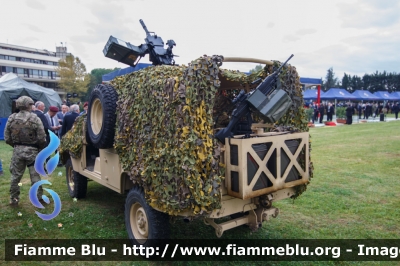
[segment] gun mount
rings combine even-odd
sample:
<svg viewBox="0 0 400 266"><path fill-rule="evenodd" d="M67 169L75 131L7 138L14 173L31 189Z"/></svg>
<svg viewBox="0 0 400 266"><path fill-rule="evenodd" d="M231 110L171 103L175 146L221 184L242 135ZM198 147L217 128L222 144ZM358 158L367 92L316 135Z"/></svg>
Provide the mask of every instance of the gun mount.
<svg viewBox="0 0 400 266"><path fill-rule="evenodd" d="M175 63L173 57L176 56L172 52L173 47L177 45L173 40L169 40L166 42L167 48L164 48L164 43L161 37L157 36L154 32L150 32L147 28L142 19L139 20L146 34L145 43L138 46L133 45L128 42L126 42L112 36L111 35L103 51L104 55L107 57L134 67L135 67L142 57L149 53L149 59L153 65L174 65Z"/></svg>
<svg viewBox="0 0 400 266"><path fill-rule="evenodd" d="M284 90L280 89L280 83L278 79L280 73L282 69L293 56L293 53L276 71L267 77L258 85L256 89L246 94L244 90L241 90L238 96L231 102L237 105L236 106L232 113L232 117L227 127L219 131L215 136L221 143L225 144L225 138L233 137L233 135L242 134L246 136L252 133L251 127L252 121L250 106L256 109L266 122L273 123L279 120L286 112L290 108L292 101L288 94ZM258 79L252 83L258 83L260 79ZM243 122L243 117L246 120Z"/></svg>

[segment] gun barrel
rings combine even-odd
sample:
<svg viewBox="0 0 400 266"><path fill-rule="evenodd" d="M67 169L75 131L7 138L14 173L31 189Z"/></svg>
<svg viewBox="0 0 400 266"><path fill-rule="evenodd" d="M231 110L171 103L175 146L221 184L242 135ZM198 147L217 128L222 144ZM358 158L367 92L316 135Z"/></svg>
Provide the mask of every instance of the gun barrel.
<svg viewBox="0 0 400 266"><path fill-rule="evenodd" d="M146 35L150 35L150 33L147 28L142 19L139 20L139 21L143 28L146 33Z"/></svg>
<svg viewBox="0 0 400 266"><path fill-rule="evenodd" d="M277 72L279 73L280 71L286 64L294 55L293 54L278 68Z"/></svg>

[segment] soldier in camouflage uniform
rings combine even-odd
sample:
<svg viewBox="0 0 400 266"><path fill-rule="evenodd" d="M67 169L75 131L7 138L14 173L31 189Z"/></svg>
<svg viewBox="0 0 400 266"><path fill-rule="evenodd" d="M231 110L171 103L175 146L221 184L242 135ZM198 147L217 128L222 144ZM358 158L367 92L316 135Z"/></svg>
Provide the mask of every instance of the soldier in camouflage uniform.
<svg viewBox="0 0 400 266"><path fill-rule="evenodd" d="M36 114L30 112L34 103L30 97L26 96L20 96L16 102L16 107L20 109L20 113L15 113L9 116L5 129L4 136L6 143L15 148L14 149L10 167L11 176L10 197L10 205L14 207L18 206L20 190L19 183L25 171L26 167L28 167L32 185L40 180L40 175L34 170L34 162L39 151L46 147L46 137L43 125L41 121ZM41 201L43 191L41 187L38 188L38 197Z"/></svg>

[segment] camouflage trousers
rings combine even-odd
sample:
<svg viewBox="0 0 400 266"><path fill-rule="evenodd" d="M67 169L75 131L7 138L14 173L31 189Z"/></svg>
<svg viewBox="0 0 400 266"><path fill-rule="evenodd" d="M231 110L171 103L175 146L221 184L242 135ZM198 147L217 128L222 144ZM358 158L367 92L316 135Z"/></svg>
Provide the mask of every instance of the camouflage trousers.
<svg viewBox="0 0 400 266"><path fill-rule="evenodd" d="M31 181L31 185L41 180L40 176L34 168L34 164L36 157L38 153L38 149L34 147L24 146L15 146L10 166L11 177L10 196L11 200L15 199L19 200L20 188L19 184L23 175L25 171L26 167L28 167ZM37 195L40 200L42 198L43 190L40 185Z"/></svg>

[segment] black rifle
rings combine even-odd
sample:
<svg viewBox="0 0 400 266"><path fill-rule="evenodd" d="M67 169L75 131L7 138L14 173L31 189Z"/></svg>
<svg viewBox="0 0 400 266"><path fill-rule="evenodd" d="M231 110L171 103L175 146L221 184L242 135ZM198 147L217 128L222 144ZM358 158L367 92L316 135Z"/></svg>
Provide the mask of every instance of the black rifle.
<svg viewBox="0 0 400 266"><path fill-rule="evenodd" d="M177 44L172 40L167 40L167 49L164 48L164 43L161 37L157 36L154 32L150 32L147 28L143 21L140 18L140 22L146 34L145 43L138 46L135 46L127 42L122 41L112 36L111 35L103 51L105 56L118 61L129 65L135 67L142 57L149 53L149 60L155 65L174 65L175 63L173 57L176 56L172 52L173 47Z"/></svg>
<svg viewBox="0 0 400 266"><path fill-rule="evenodd" d="M252 133L251 128L252 120L250 106L258 110L266 122L274 123L284 115L292 103L290 97L282 90L277 90L280 86L277 84L280 73L282 69L293 56L292 54L275 72L267 77L259 84L255 90L246 94L244 90L241 90L239 94L232 102L232 103L236 104L236 109L233 110L231 119L227 127L219 131L215 136L219 141L225 144L225 138L233 137L235 135L248 135ZM241 118L246 118L246 121L241 123ZM254 83L258 82L257 79Z"/></svg>

